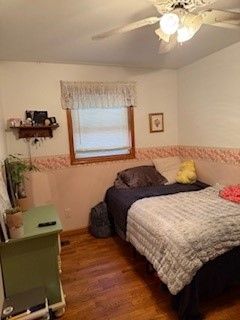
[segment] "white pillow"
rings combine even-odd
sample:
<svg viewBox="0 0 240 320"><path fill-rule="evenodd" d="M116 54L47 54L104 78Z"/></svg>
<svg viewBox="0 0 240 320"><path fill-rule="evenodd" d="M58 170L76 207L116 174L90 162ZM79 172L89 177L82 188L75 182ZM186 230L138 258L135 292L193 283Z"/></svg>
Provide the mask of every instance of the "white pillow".
<svg viewBox="0 0 240 320"><path fill-rule="evenodd" d="M178 173L181 162L180 158L178 157L167 157L169 158L164 158L154 159L153 162L157 171L167 179L169 181L165 184L169 184L176 183L176 181L177 173Z"/></svg>

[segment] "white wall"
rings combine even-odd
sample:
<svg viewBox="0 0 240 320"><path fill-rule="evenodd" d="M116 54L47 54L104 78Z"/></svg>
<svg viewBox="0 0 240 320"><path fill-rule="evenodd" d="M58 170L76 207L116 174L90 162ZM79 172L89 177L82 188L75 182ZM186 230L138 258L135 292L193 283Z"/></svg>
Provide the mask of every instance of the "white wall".
<svg viewBox="0 0 240 320"><path fill-rule="evenodd" d="M12 62L0 62L3 77L2 86L2 100L5 120L12 117L24 117L24 113L26 109L48 110L50 116L55 116L60 124L60 128L54 131L54 138L47 141L38 149L33 148L32 152L34 156L46 155L69 154L68 140L68 136L65 111L61 109L60 96L60 80L110 81L137 81L137 97L138 101L135 110L135 127L136 143L137 147L146 147L166 145L176 145L178 141L177 118L177 72L172 70L161 70L157 71L142 69L80 65L48 64ZM149 134L148 112L164 112L165 118L165 132L161 134ZM7 147L8 153L16 153L27 154L27 144L22 140L18 140L10 131L7 135Z"/></svg>
<svg viewBox="0 0 240 320"><path fill-rule="evenodd" d="M227 147L240 148L240 42L211 55L193 64L179 70L178 77L179 103L179 141L180 145L200 146L221 147Z"/></svg>

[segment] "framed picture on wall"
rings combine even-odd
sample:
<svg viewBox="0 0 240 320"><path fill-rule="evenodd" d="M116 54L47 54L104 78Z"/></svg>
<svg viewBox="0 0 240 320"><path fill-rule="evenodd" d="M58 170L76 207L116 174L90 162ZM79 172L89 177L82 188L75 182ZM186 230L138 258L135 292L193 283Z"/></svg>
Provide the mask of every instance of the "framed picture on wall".
<svg viewBox="0 0 240 320"><path fill-rule="evenodd" d="M149 121L150 133L164 132L164 114L162 113L152 113L150 114L149 115Z"/></svg>

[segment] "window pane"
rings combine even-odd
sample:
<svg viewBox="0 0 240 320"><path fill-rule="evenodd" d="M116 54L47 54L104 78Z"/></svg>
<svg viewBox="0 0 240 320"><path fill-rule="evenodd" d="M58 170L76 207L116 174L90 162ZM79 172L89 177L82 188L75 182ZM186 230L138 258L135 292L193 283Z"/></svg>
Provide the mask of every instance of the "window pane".
<svg viewBox="0 0 240 320"><path fill-rule="evenodd" d="M101 109L97 108L93 109L81 109L72 111L73 132L75 155L78 158L105 156L123 154L129 154L131 145L129 138L128 121L128 108L111 109L107 108Z"/></svg>

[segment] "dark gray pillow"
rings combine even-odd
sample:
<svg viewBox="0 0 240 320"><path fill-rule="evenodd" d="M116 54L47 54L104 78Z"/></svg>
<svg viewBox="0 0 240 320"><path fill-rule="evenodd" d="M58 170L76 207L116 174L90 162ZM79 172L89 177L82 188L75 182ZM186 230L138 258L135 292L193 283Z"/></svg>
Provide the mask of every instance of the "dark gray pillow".
<svg viewBox="0 0 240 320"><path fill-rule="evenodd" d="M120 176L117 176L117 177L114 182L114 187L118 189L124 189L129 188L128 185L127 185L122 181Z"/></svg>
<svg viewBox="0 0 240 320"><path fill-rule="evenodd" d="M124 188L128 187L130 188L148 186L161 185L166 183L167 181L155 168L154 166L138 166L140 167L136 167L124 170L118 173L117 178L114 184L116 188Z"/></svg>

